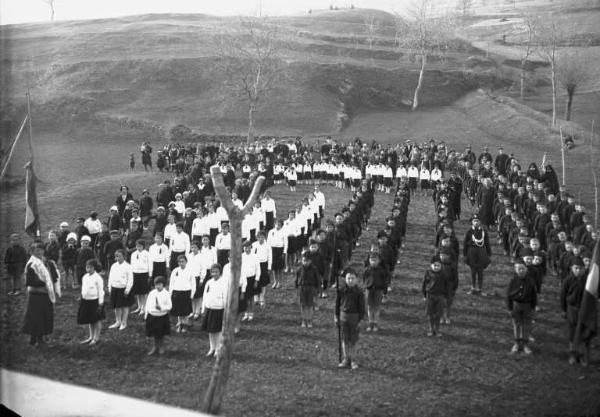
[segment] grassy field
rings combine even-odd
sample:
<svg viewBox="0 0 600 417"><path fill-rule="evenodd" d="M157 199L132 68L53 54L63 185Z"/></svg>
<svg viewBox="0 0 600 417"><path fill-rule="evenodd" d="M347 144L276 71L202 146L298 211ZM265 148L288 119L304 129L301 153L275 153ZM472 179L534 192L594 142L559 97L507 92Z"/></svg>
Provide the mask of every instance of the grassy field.
<svg viewBox="0 0 600 417"><path fill-rule="evenodd" d="M598 342L594 347L596 361L587 370L568 366L563 321L558 313L558 284L555 277L549 277L534 332L537 340L533 357L512 357L507 354L512 342L510 319L504 308L503 294L510 272L509 262L497 255L487 273L484 287L492 296L484 298L465 295L468 274L464 266L460 267L460 286L456 300L452 325L443 328L444 338L426 338L426 320L420 287L422 276L432 253L433 213L431 198L419 196L411 203L406 247L401 256L389 303L382 314L381 333L374 335L362 333L359 352L360 369L354 373L337 370L336 331L332 321L332 298L320 303L315 329L300 329L297 303L291 277L287 275L284 289L269 292L267 305L252 324L246 325L236 340L235 357L223 413L229 416L382 415L428 415L445 415L569 415L596 414L600 409L597 387L600 377ZM127 331L105 330L101 344L93 349L77 344L87 331L75 324L78 294L69 289L56 306L55 331L49 347L42 351L29 348L26 336L18 334L25 304L24 297L3 298L2 335L2 366L51 378L187 408L198 408L213 362L203 357L208 345L207 337L195 326L189 334L168 337L168 352L158 360L145 357L148 346L141 319L133 318ZM378 193L370 229L363 234L352 260L355 265L361 263L391 207L392 197ZM310 188L302 185L296 194L281 186L274 189L280 211L284 212ZM328 216L347 201L349 193L326 186ZM458 234L462 239L466 222L459 222Z"/></svg>

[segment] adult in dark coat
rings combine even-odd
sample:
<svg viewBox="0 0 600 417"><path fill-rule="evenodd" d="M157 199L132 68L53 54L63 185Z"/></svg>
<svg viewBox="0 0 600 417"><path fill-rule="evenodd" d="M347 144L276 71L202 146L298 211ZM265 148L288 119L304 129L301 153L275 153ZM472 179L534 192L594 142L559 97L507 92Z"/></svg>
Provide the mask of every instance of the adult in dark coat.
<svg viewBox="0 0 600 417"><path fill-rule="evenodd" d="M500 147L494 161L494 165L498 172L502 175L506 175L508 166L509 155L505 154L503 149L504 148Z"/></svg>
<svg viewBox="0 0 600 417"><path fill-rule="evenodd" d="M486 228L488 228L493 225L495 221L493 209L494 201L494 191L491 187L491 180L485 179L482 183L480 194L481 195L478 216L482 225Z"/></svg>
<svg viewBox="0 0 600 417"><path fill-rule="evenodd" d="M481 226L481 221L475 214L471 220L472 226L466 233L463 248L463 252L465 263L471 268L472 287L468 294L482 294L483 273L488 266L491 262L491 249L488 234Z"/></svg>
<svg viewBox="0 0 600 417"><path fill-rule="evenodd" d="M27 305L22 332L30 335L30 344L36 346L44 342L43 337L53 332L54 310L54 305L56 298L60 296L60 274L54 261L44 259L44 244L41 242L32 243L31 251L32 255L25 267L26 284L28 293Z"/></svg>
<svg viewBox="0 0 600 417"><path fill-rule="evenodd" d="M128 187L124 185L120 187L120 194L117 198L115 203L118 209L118 212L120 216L122 216L126 206L126 203L131 200L133 200L133 196L132 195L129 191Z"/></svg>

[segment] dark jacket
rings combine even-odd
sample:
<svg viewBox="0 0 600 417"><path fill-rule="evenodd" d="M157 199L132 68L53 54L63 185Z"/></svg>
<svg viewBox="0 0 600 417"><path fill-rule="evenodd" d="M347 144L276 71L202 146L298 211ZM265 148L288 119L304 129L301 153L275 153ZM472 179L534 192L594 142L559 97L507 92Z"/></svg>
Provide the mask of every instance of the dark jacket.
<svg viewBox="0 0 600 417"><path fill-rule="evenodd" d="M311 286L317 288L319 285L319 273L317 269L314 265L311 264L307 266L301 265L296 272L296 277L295 284L296 288L303 286Z"/></svg>
<svg viewBox="0 0 600 417"><path fill-rule="evenodd" d="M506 305L508 310L512 310L514 302L525 303L530 303L533 309L537 304L537 293L535 281L530 274L526 274L524 277L520 277L514 274L509 284L507 291Z"/></svg>
<svg viewBox="0 0 600 417"><path fill-rule="evenodd" d="M441 270L437 272L430 269L426 271L424 277L422 287L422 292L424 297L427 297L429 295L442 295L447 296L450 291L450 284Z"/></svg>
<svg viewBox="0 0 600 417"><path fill-rule="evenodd" d="M363 275L363 281L367 289L371 289L380 290L386 289L390 281L390 275L389 271L385 269L385 267L380 264L376 267L369 266L364 270Z"/></svg>
<svg viewBox="0 0 600 417"><path fill-rule="evenodd" d="M335 316L339 318L341 312L353 314L358 314L360 321L365 317L365 299L363 291L360 287L356 286L352 287L345 286L339 289L336 297L335 308Z"/></svg>

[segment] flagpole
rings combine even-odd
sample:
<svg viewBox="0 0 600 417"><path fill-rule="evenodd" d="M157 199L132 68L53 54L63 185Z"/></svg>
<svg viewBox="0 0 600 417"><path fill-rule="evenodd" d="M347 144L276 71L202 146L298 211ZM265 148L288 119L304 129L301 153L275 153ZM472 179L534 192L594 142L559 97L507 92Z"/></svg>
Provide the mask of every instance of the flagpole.
<svg viewBox="0 0 600 417"><path fill-rule="evenodd" d="M30 160L33 165L34 158L34 154L32 140L33 136L32 127L31 112L30 97L30 93L28 88L26 95L27 107L27 113L29 122L28 126L29 130L29 140L28 142L30 154Z"/></svg>
<svg viewBox="0 0 600 417"><path fill-rule="evenodd" d="M9 163L11 159L15 149L18 141L20 137L29 118L29 115L26 115L25 119L24 119L20 128L14 140L12 145L5 163L0 174L0 181L3 179L8 169Z"/></svg>

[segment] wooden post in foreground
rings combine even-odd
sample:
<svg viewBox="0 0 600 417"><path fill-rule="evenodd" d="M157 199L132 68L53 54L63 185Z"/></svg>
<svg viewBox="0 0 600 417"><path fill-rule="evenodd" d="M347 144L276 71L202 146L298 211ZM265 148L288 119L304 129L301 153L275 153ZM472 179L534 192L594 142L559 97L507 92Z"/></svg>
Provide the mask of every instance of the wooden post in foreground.
<svg viewBox="0 0 600 417"><path fill-rule="evenodd" d="M590 142L590 149L591 167L594 186L594 201L595 205L594 224L594 228L598 229L599 225L599 202L598 177L596 164L594 156L594 128L595 120L592 120Z"/></svg>
<svg viewBox="0 0 600 417"><path fill-rule="evenodd" d="M254 205L256 201L265 178L261 176L257 178L250 196L242 210L234 205L224 183L223 177L219 165L213 165L210 170L215 193L228 215L230 224L231 240L230 262L231 276L228 285L228 294L224 314L221 346L218 348L216 358L208 388L205 394L202 409L206 413L219 414L225 391L233 352L234 330L237 314L239 294L238 290L240 281L242 246L241 225L244 217Z"/></svg>

